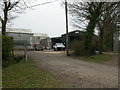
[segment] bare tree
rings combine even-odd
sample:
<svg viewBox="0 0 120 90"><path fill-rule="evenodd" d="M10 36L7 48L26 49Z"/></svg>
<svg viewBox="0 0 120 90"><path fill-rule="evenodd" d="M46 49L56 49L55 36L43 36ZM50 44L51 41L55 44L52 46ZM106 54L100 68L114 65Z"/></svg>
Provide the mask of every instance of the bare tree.
<svg viewBox="0 0 120 90"><path fill-rule="evenodd" d="M77 20L81 22L86 22L87 19L88 21L88 22L85 28L86 32L84 40L84 45L85 55L88 55L86 56L94 54L92 46L92 39L94 31L95 28L98 21L98 19L102 11L102 9L101 9L104 4L104 2L78 2L80 3L71 4L69 5L71 14L75 13L77 17Z"/></svg>
<svg viewBox="0 0 120 90"><path fill-rule="evenodd" d="M89 55L93 54L92 49L92 40L93 34L95 30L95 28L100 20L101 19L102 19L105 14L106 11L109 10L117 4L117 2L113 3L108 3L110 4L106 6L106 3L108 2L72 2L74 3L70 3L69 6L69 10L72 17L72 20L76 23L72 23L76 26L82 28L83 26L81 25L84 25L85 28L83 29L86 30L85 40L84 44L85 48L85 55ZM101 35L102 37L102 34Z"/></svg>
<svg viewBox="0 0 120 90"><path fill-rule="evenodd" d="M10 23L10 20L14 19L16 16L13 14L18 13L19 13L19 14L24 12L26 8L31 4L29 3L34 1L31 0L30 2L27 0L1 0L0 3L0 13L1 11L0 16L0 21L2 25L2 34L5 35L6 31L6 26L9 21Z"/></svg>
<svg viewBox="0 0 120 90"><path fill-rule="evenodd" d="M102 54L103 48L103 41L104 43L104 47L106 47L106 50L111 50L112 52L113 48L113 34L118 30L119 26L117 23L119 23L118 20L119 19L118 16L120 16L120 12L119 14L118 9L119 3L117 3L111 2L113 3L109 2L104 4L107 4L103 6L105 7L102 8L107 8L107 7L112 5L110 4L115 4L113 6L103 12L102 13L100 17L99 18L98 26L99 30L99 40L100 38L99 43L100 41L99 46L99 53Z"/></svg>

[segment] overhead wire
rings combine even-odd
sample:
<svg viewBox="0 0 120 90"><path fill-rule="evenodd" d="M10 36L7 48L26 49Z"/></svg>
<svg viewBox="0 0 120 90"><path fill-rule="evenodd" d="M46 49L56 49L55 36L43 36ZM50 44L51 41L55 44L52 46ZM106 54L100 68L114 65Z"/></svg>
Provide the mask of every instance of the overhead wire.
<svg viewBox="0 0 120 90"><path fill-rule="evenodd" d="M60 0L54 0L52 1L46 2L38 4L31 6L30 6L26 8L30 8L38 6L47 4L52 3Z"/></svg>

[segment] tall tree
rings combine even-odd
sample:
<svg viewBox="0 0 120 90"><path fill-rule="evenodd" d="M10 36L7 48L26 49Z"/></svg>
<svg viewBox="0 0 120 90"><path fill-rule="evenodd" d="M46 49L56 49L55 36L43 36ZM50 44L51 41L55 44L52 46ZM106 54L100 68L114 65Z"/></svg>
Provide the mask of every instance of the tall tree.
<svg viewBox="0 0 120 90"><path fill-rule="evenodd" d="M74 17L72 17L75 23L74 24L75 26L82 27L81 25L83 22L87 22L86 27L85 25L86 29L85 27L86 32L84 45L85 47L85 55L91 55L95 53L93 52L91 51L93 51L92 48L93 50L92 45L92 40L93 34L95 30L95 28L98 23L101 16L102 14L104 17L104 12L108 10L112 7L116 5L116 3L112 3L109 5L105 7L106 3L107 2L79 2L79 3L77 2L75 3L71 3L69 4L69 8L70 14ZM103 28L103 27L99 27L102 28ZM102 38L102 33L101 36ZM100 24L98 25L100 26ZM101 40L102 42L102 39Z"/></svg>
<svg viewBox="0 0 120 90"><path fill-rule="evenodd" d="M85 28L86 32L84 44L85 52L85 55L89 56L87 55L91 55L93 54L92 50L93 52L92 47L92 39L94 32L94 30L98 21L99 15L100 17L102 5L104 5L104 2L81 2L79 3L74 3L69 5L70 9L70 13L73 14L73 12L77 15L78 21L78 22L81 21L79 22L84 21L85 23L87 19L88 21L88 22L86 26L86 30ZM80 26L80 23L79 24Z"/></svg>
<svg viewBox="0 0 120 90"><path fill-rule="evenodd" d="M118 9L119 3L117 3L111 2L113 3L108 2L107 4L106 2L103 8L103 9L108 7L109 5L110 8L101 13L101 17L100 15L98 24L99 30L99 39L100 39L99 43L100 41L99 46L99 54L102 54L103 48L103 41L104 43L104 50L106 47L106 50L108 50L112 51L113 49L113 35L117 30L118 26L117 23L118 17L120 14L118 11Z"/></svg>
<svg viewBox="0 0 120 90"><path fill-rule="evenodd" d="M31 4L26 0L27 1L23 0L1 0L0 3L0 12L1 10L0 17L0 21L2 25L2 34L5 35L6 30L6 26L7 24L10 20L15 18L15 16L11 13L21 13L25 11L25 9Z"/></svg>
<svg viewBox="0 0 120 90"><path fill-rule="evenodd" d="M92 40L94 32L94 30L99 19L100 13L101 15L101 10L102 6L104 3L103 2L97 3L93 3L93 1L90 5L89 10L88 8L90 15L90 17L88 25L86 29L85 43L84 46L85 44L85 55L89 56L87 55L93 55L95 51L93 46L92 45Z"/></svg>

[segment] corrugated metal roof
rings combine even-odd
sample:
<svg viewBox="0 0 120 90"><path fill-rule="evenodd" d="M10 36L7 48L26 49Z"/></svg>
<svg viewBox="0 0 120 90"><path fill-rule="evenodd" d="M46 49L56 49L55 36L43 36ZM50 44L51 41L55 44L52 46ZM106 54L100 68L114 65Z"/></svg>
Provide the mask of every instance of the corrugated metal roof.
<svg viewBox="0 0 120 90"><path fill-rule="evenodd" d="M11 32L9 33L27 33L25 34L29 33L27 34L33 34L32 30L28 29L24 29L14 28L7 28L6 31L7 33ZM1 27L0 30L0 35L2 31L1 32Z"/></svg>
<svg viewBox="0 0 120 90"><path fill-rule="evenodd" d="M6 32L10 32L19 33L31 33L32 35L32 30L28 29L24 29L14 28L8 28L7 27Z"/></svg>
<svg viewBox="0 0 120 90"><path fill-rule="evenodd" d="M17 33L24 33L33 34L33 36L39 37L37 36L46 37L50 37L46 34L42 33L33 33L32 30L28 29L24 29L16 28L8 28L7 27L6 32ZM0 31L1 33L1 29L0 27Z"/></svg>
<svg viewBox="0 0 120 90"><path fill-rule="evenodd" d="M50 37L46 34L40 33L34 33L33 37L34 36L38 36L45 37Z"/></svg>

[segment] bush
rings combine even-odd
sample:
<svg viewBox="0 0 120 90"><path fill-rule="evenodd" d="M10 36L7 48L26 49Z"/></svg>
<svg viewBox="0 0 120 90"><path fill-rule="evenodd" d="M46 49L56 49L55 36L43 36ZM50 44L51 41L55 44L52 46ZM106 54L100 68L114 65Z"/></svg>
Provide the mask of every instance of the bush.
<svg viewBox="0 0 120 90"><path fill-rule="evenodd" d="M72 43L71 48L73 50L73 54L80 56L84 56L85 52L84 51L84 45L83 41L76 41Z"/></svg>
<svg viewBox="0 0 120 90"><path fill-rule="evenodd" d="M25 58L22 56L14 56L14 60L18 63Z"/></svg>
<svg viewBox="0 0 120 90"><path fill-rule="evenodd" d="M13 60L12 50L12 46L13 48L12 43L12 42L11 38L8 37L3 35L2 38L2 66L4 67L12 64L15 63L14 58Z"/></svg>
<svg viewBox="0 0 120 90"><path fill-rule="evenodd" d="M73 50L73 54L79 56L86 56L85 48L84 43L84 41L82 40L80 41L76 41L71 44L71 49ZM89 46L89 51L88 52L89 56L94 55L95 55L96 46L93 42L90 48Z"/></svg>

